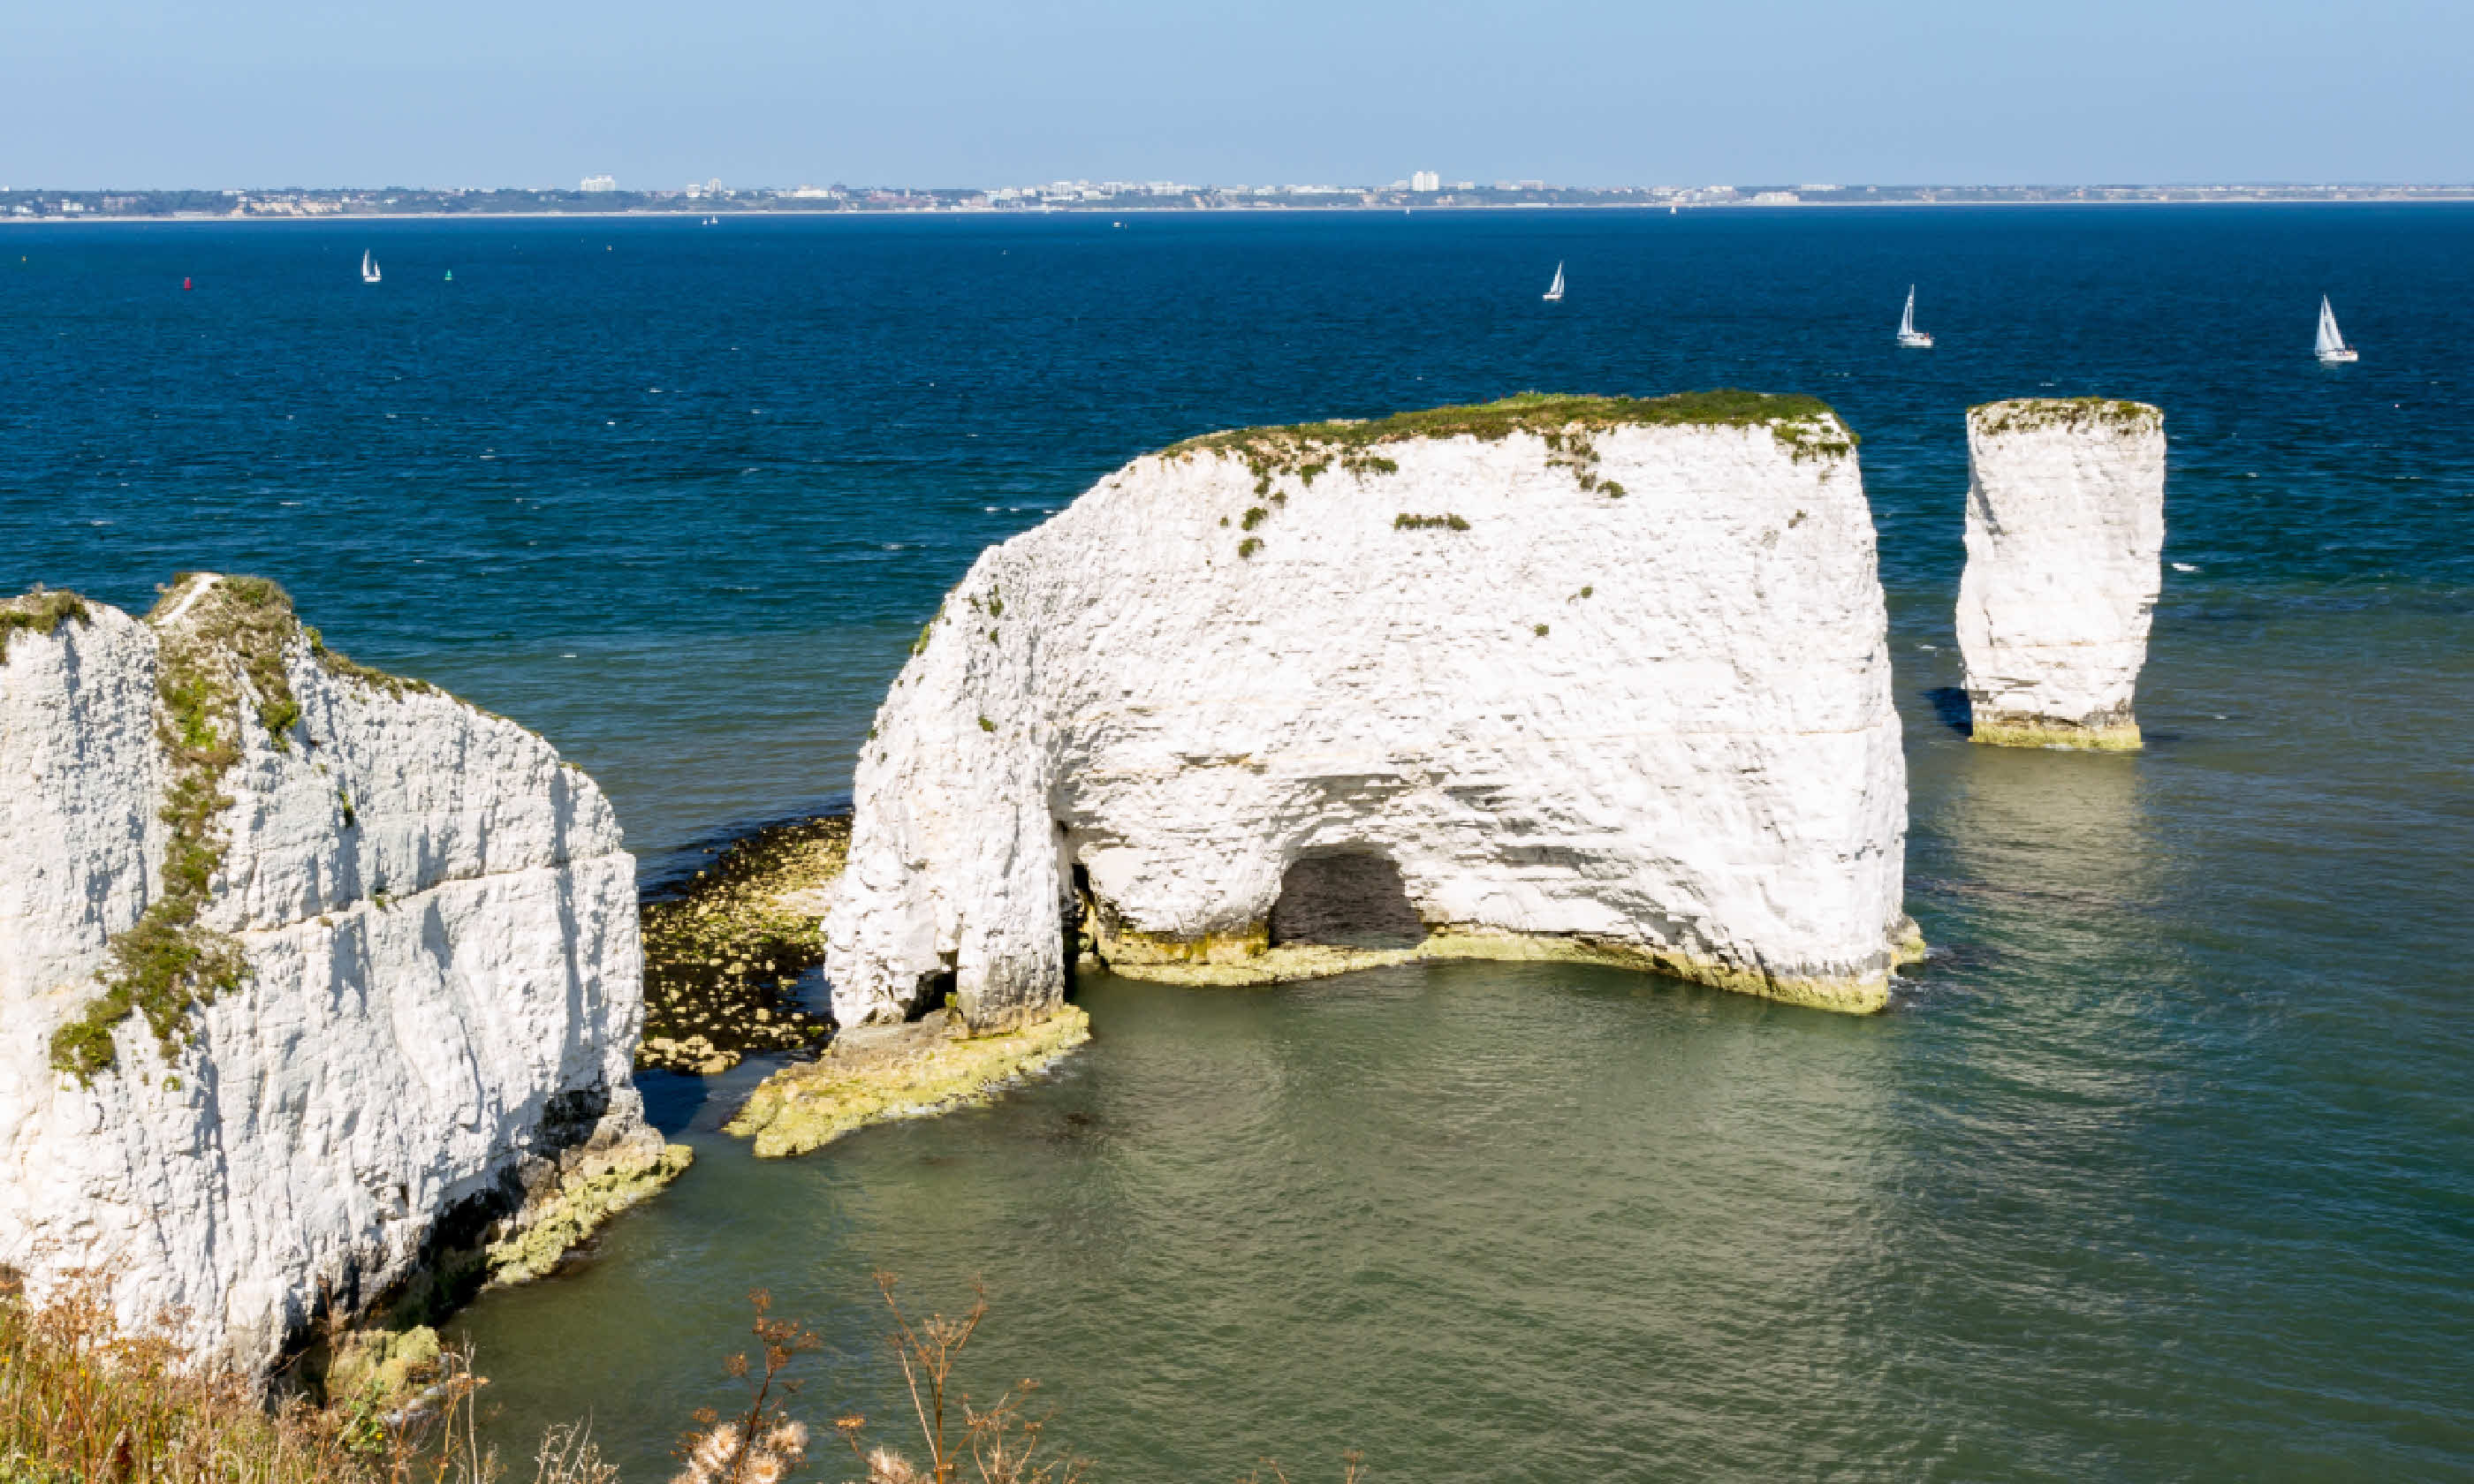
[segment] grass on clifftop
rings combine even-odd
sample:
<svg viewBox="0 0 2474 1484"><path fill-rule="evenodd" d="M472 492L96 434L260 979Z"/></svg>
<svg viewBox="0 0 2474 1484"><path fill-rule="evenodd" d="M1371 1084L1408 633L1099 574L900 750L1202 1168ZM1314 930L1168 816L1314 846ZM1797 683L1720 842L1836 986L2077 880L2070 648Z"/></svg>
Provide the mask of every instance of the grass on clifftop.
<svg viewBox="0 0 2474 1484"><path fill-rule="evenodd" d="M2090 396L2082 397L2028 397L1991 402L1971 407L1968 414L1971 426L1987 435L2057 428L2077 430L2106 427L2128 434L2162 426L2163 411L2152 405L2121 399Z"/></svg>
<svg viewBox="0 0 2474 1484"><path fill-rule="evenodd" d="M5 663L11 636L21 631L49 636L63 620L85 621L88 615L85 600L72 592L38 589L0 602L0 663Z"/></svg>
<svg viewBox="0 0 2474 1484"><path fill-rule="evenodd" d="M1406 412L1376 420L1338 420L1231 430L1186 440L1164 451L1166 457L1201 451L1227 452L1247 459L1258 472L1300 472L1308 482L1336 460L1346 467L1365 461L1361 451L1383 443L1467 436L1491 443L1517 433L1555 435L1637 426L1767 427L1798 458L1846 452L1855 445L1855 434L1844 430L1832 410L1815 397L1723 389L1650 398L1611 397L1525 392L1492 402Z"/></svg>

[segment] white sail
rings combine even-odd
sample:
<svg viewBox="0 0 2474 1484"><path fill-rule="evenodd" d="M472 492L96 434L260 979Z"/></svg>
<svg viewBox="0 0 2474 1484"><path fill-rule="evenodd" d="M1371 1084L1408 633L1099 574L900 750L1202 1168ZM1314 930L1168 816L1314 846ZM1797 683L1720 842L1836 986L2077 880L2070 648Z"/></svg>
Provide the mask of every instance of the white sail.
<svg viewBox="0 0 2474 1484"><path fill-rule="evenodd" d="M381 273L376 264L370 251L365 250L361 270L361 279L366 283L374 283L381 281Z"/></svg>
<svg viewBox="0 0 2474 1484"><path fill-rule="evenodd" d="M1909 348L1929 348L1933 343L1930 335L1917 330L1914 323L1915 286L1911 284L1896 337L1898 344Z"/></svg>
<svg viewBox="0 0 2474 1484"><path fill-rule="evenodd" d="M1546 301L1559 301L1564 297L1565 287L1564 266L1560 260L1551 284L1543 297Z"/></svg>
<svg viewBox="0 0 2474 1484"><path fill-rule="evenodd" d="M2323 357L2347 349L2329 300L2324 295L2318 321L2316 353Z"/></svg>

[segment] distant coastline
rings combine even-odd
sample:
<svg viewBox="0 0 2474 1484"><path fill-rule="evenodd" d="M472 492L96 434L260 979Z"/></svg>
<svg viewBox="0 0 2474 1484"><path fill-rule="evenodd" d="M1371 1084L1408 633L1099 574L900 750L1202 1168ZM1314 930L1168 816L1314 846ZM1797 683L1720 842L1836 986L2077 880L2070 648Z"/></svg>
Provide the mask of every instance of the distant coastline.
<svg viewBox="0 0 2474 1484"><path fill-rule="evenodd" d="M540 221L616 222L677 221L690 214L653 210L596 212L532 210L477 212L393 212L359 215L330 214L314 216L182 214L43 217L0 217L0 227L119 224L170 225L300 225L351 223ZM1143 206L1099 210L1012 211L862 207L835 211L752 211L710 213L743 221L831 220L848 218L1032 219L1053 216L1243 216L1382 214L1384 207L1315 205L1176 207ZM2474 190L2462 195L2399 198L2254 198L2233 201L2190 200L1819 203L1729 206L1678 206L1680 212L2021 207L2125 207L2344 204L2438 204L2474 203ZM1558 203L1503 205L1469 204L1408 207L1410 211L1463 214L1538 211L1631 211L1654 214L1665 208L1631 203Z"/></svg>
<svg viewBox="0 0 2474 1484"><path fill-rule="evenodd" d="M1075 181L1033 187L981 189L834 186L733 190L715 182L680 191L511 189L333 189L118 191L0 190L0 226L84 222L260 222L505 219L634 220L862 216L1150 215L1204 212L1235 214L1311 211L1725 210L1850 207L2392 203L2474 203L2474 184L2353 185L1824 186L1568 187L1534 182L1462 183L1447 189L1309 186L1216 187Z"/></svg>

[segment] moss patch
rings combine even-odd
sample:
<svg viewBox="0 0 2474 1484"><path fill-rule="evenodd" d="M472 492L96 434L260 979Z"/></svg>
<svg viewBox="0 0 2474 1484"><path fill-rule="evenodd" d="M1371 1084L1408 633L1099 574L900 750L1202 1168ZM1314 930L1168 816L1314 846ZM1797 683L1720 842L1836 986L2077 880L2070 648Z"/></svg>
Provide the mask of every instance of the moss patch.
<svg viewBox="0 0 2474 1484"><path fill-rule="evenodd" d="M2162 429L2163 411L2149 403L2098 397L2050 398L2031 397L1980 404L1968 409L1969 423L1975 431L1989 436L2048 429L2083 430L2109 430L2125 436Z"/></svg>
<svg viewBox="0 0 2474 1484"><path fill-rule="evenodd" d="M783 1157L808 1152L865 1124L891 1118L926 1114L990 1098L1011 1079L1037 1073L1089 1039L1089 1017L1080 1008L1067 1004L1047 1018L988 1035L957 1037L959 1022L941 1013L914 1025L854 1028L845 1032L823 1060L778 1072L762 1084L726 1129L730 1134L752 1138L758 1157Z"/></svg>
<svg viewBox="0 0 2474 1484"><path fill-rule="evenodd" d="M0 602L0 663L5 663L11 638L19 631L44 635L52 634L62 621L86 622L89 615L87 603L78 594L66 591L36 590Z"/></svg>
<svg viewBox="0 0 2474 1484"><path fill-rule="evenodd" d="M646 1023L636 1065L709 1074L727 1070L747 1054L788 1050L816 1044L829 1033L828 1021L800 1008L792 996L798 975L821 964L825 946L820 919L826 906L823 890L842 870L851 832L847 817L826 817L769 826L734 844L679 894L645 902L639 911L645 969Z"/></svg>
<svg viewBox="0 0 2474 1484"><path fill-rule="evenodd" d="M358 1398L380 1403L403 1402L436 1372L444 1352L436 1329L424 1325L402 1330L374 1329L352 1331L337 1340L326 1371L325 1389L330 1399Z"/></svg>
<svg viewBox="0 0 2474 1484"><path fill-rule="evenodd" d="M1271 477L1287 472L1310 481L1336 460L1354 473L1395 465L1367 452L1379 444L1467 436L1492 443L1520 432L1554 436L1549 450L1562 464L1584 468L1591 462L1586 435L1591 431L1632 426L1766 427L1797 458L1845 453L1857 442L1830 407L1815 398L1724 389L1651 398L1609 397L1523 393L1490 403L1441 407L1365 421L1338 420L1226 431L1187 440L1163 451L1167 458L1212 451L1243 458L1257 475L1257 492L1269 493Z"/></svg>

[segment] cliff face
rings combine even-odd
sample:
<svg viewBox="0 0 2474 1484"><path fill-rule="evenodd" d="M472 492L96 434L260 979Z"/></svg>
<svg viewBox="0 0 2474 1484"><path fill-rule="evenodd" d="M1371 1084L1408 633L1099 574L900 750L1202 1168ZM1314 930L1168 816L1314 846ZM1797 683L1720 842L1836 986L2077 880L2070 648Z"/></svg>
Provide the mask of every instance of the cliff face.
<svg viewBox="0 0 2474 1484"><path fill-rule="evenodd" d="M1638 965L1788 1000L1863 1011L1884 1003L1900 913L1905 796L1872 529L1849 434L1818 402L1720 394L1650 402L1535 398L1390 419L1218 435L1134 462L1044 525L982 555L930 625L881 711L857 773L853 845L827 937L839 1020L887 1020L944 993L979 1027L1038 1014L1058 1001L1076 929L1120 972L1240 983L1420 956L1576 957Z"/></svg>
<svg viewBox="0 0 2474 1484"><path fill-rule="evenodd" d="M1955 623L1973 708L1975 740L1988 744L2128 750L2141 746L2132 703L2160 584L2166 451L2161 410L2146 404L2099 399L2023 399L1971 408L1968 419L1971 477L1966 518L1966 561Z"/></svg>
<svg viewBox="0 0 2474 1484"><path fill-rule="evenodd" d="M522 1277L681 1163L643 1124L628 1068L643 1012L632 865L606 800L541 738L426 686L369 672L323 650L271 584L209 577L183 578L146 622L91 603L10 634L0 680L0 1259L43 1286L79 1268L110 1274L125 1321L178 1315L187 1342L245 1365L265 1365L323 1307L353 1316L413 1281Z"/></svg>

